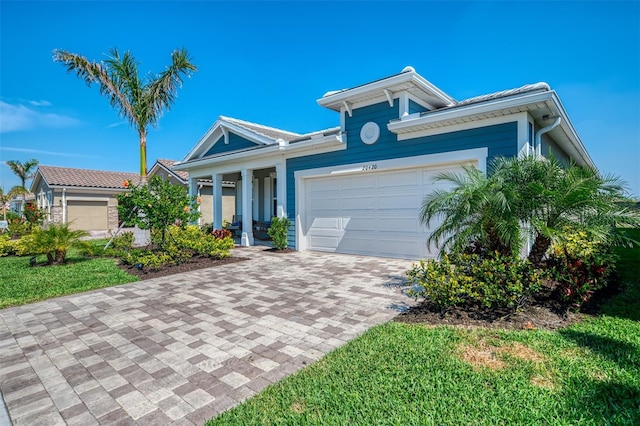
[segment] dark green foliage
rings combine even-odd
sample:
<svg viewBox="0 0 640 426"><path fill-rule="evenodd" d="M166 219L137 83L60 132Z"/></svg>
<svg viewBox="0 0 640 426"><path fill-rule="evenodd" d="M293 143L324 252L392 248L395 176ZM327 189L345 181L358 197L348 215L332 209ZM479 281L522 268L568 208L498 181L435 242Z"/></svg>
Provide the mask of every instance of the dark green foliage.
<svg viewBox="0 0 640 426"><path fill-rule="evenodd" d="M49 264L61 264L65 262L67 253L70 248L77 248L85 246L86 242L81 241L81 238L89 234L81 230L70 230L68 224L50 224L45 228L41 229L39 228L34 231L26 246L27 253L35 255L45 255Z"/></svg>
<svg viewBox="0 0 640 426"><path fill-rule="evenodd" d="M136 187L129 182L130 191L118 194L118 212L120 217L138 226L142 229L150 229L156 243L163 245L166 240L166 234L169 227L177 224L184 226L197 220L200 214L197 210L197 196L190 197L185 188L179 185L174 185L158 176L154 176L147 185L143 185Z"/></svg>
<svg viewBox="0 0 640 426"><path fill-rule="evenodd" d="M287 248L288 244L288 231L291 223L288 218L284 217L280 218L273 216L270 227L268 228L267 233L272 240L273 244L276 249L281 250Z"/></svg>
<svg viewBox="0 0 640 426"><path fill-rule="evenodd" d="M451 251L464 251L473 244L482 251L516 255L522 252L529 233L533 235L533 244L528 258L536 267L540 266L552 243L561 239L568 232L577 228L587 230L602 240L616 245L622 241L614 229L619 226L640 227L640 214L625 203L624 184L617 177L600 175L597 170L572 164L565 167L554 159L541 159L530 156L519 158L497 158L491 163L488 177L474 168L466 168L464 174L442 174L436 179L451 183L454 187L449 191L435 191L425 199L421 213L421 221L426 224L437 218L442 218L442 223L433 230L429 243L434 243L441 248L441 254Z"/></svg>
<svg viewBox="0 0 640 426"><path fill-rule="evenodd" d="M596 237L583 231L580 231L567 235L563 241L554 245L552 252L548 259L546 272L553 281L557 282L562 300L576 307L589 300L595 291L602 289L608 285L609 279L616 267L617 258L611 245L599 241Z"/></svg>
<svg viewBox="0 0 640 426"><path fill-rule="evenodd" d="M451 307L471 303L481 304L489 308L505 308L518 309L540 288L540 275L529 262L494 252L485 255L473 254L458 254L446 255L440 260L427 259L416 264L407 273L407 277L414 286L408 293L413 297L425 299L433 303L443 311Z"/></svg>
<svg viewBox="0 0 640 426"><path fill-rule="evenodd" d="M139 249L128 250L122 256L123 263L131 265L137 265L141 268L158 269L163 266L183 263L195 256L203 256L222 260L230 255L230 249L234 247L234 240L229 236L218 237L212 234L204 234L198 226L193 225L182 227L174 225L168 228L166 241L161 250L156 251Z"/></svg>

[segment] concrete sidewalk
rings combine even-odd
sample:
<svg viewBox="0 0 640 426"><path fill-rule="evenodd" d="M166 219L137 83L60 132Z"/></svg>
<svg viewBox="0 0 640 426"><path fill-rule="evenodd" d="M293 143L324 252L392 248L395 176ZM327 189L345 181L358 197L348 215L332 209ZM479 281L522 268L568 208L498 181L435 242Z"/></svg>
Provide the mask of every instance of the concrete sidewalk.
<svg viewBox="0 0 640 426"><path fill-rule="evenodd" d="M0 311L0 387L11 419L15 425L163 424L198 425L288 375L306 366L374 325L387 321L414 302L398 290L411 261L311 252L277 254L265 251L264 247L236 248L233 254L250 260L197 271L94 291Z"/></svg>

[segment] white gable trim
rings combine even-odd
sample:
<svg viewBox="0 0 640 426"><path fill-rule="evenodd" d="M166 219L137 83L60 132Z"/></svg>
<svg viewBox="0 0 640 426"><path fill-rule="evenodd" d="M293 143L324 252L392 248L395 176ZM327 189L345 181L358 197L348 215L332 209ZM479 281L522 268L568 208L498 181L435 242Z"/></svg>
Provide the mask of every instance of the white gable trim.
<svg viewBox="0 0 640 426"><path fill-rule="evenodd" d="M192 150L183 158L182 163L196 158L200 158L222 139L224 144L228 144L229 138L228 132L232 132L254 143L259 146L273 144L276 140L252 131L220 117L198 142Z"/></svg>

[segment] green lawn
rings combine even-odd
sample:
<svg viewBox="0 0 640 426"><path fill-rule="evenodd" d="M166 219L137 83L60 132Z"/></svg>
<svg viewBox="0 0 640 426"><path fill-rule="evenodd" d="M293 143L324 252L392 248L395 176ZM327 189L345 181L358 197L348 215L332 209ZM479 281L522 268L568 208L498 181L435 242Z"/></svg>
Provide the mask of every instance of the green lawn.
<svg viewBox="0 0 640 426"><path fill-rule="evenodd" d="M629 286L628 290L614 299L603 310L604 314L558 332L535 331L503 332L479 329L471 331L445 327L429 328L417 325L388 323L374 328L301 372L270 387L252 399L210 421L207 425L264 425L279 424L356 425L382 424L401 425L468 425L549 424L558 425L591 424L640 425L640 250L620 250L622 278ZM640 240L640 231L634 237Z"/></svg>
<svg viewBox="0 0 640 426"><path fill-rule="evenodd" d="M35 302L59 296L101 288L136 281L138 279L121 270L115 265L116 260L109 258L83 258L72 253L68 258L68 264L59 266L44 266L29 267L29 257L0 257L0 309L12 306ZM42 255L37 261L42 262L46 259Z"/></svg>

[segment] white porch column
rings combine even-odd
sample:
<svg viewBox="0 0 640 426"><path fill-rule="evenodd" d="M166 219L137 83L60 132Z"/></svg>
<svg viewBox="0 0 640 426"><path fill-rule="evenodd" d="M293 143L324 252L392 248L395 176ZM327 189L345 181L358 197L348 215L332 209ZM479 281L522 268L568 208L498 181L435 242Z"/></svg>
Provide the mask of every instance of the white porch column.
<svg viewBox="0 0 640 426"><path fill-rule="evenodd" d="M286 167L284 162L276 164L276 175L277 183L276 187L277 195L277 211L273 214L280 218L287 216L286 215Z"/></svg>
<svg viewBox="0 0 640 426"><path fill-rule="evenodd" d="M62 223L65 224L67 223L67 203L66 192L66 188L62 188Z"/></svg>
<svg viewBox="0 0 640 426"><path fill-rule="evenodd" d="M212 187L213 209L213 229L222 229L222 182L223 174L213 174L212 177Z"/></svg>
<svg viewBox="0 0 640 426"><path fill-rule="evenodd" d="M197 196L199 196L198 179L199 178L189 178L188 185L188 192L190 197ZM198 219L198 223L199 225L199 221Z"/></svg>
<svg viewBox="0 0 640 426"><path fill-rule="evenodd" d="M253 169L242 169L242 227L241 246L251 246L254 242L252 229L253 217L252 195L253 193L252 187L253 183Z"/></svg>

